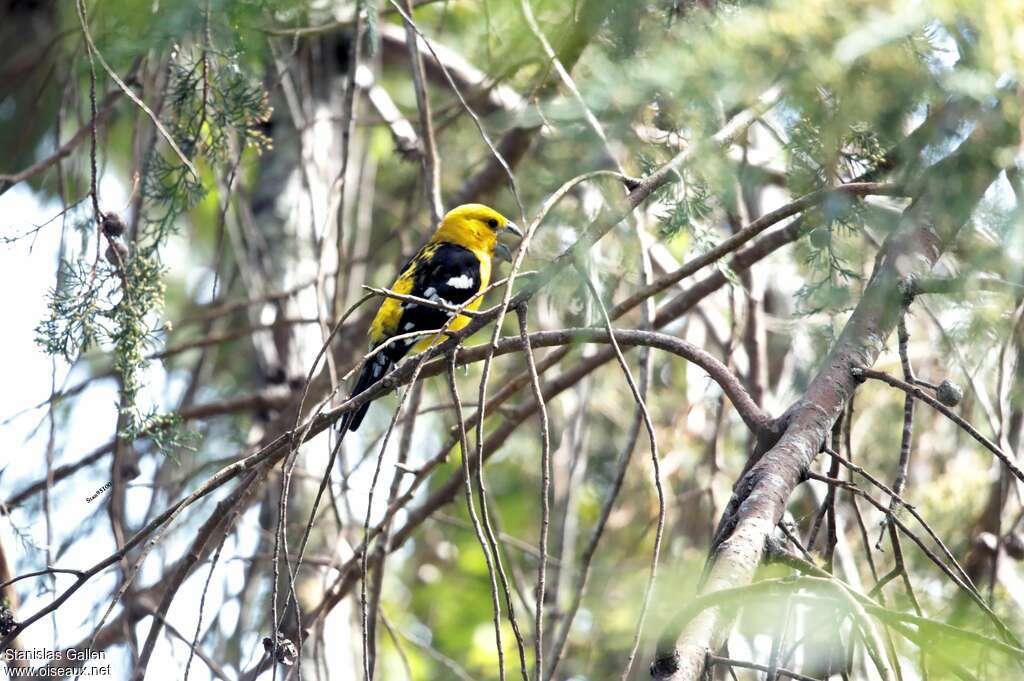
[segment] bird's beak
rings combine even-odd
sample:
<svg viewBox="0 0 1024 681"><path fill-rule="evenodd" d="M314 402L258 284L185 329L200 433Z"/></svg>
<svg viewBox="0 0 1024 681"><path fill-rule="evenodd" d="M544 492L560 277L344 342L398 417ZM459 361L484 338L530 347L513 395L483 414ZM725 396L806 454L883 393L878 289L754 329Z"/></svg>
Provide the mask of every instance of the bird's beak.
<svg viewBox="0 0 1024 681"><path fill-rule="evenodd" d="M495 246L494 253L500 258L511 263L513 259L511 249L506 245L498 241ZM503 232L510 232L520 239L524 238L524 235L520 228L511 221L506 221Z"/></svg>
<svg viewBox="0 0 1024 681"><path fill-rule="evenodd" d="M494 254L501 259L510 263L513 261L512 253L508 246L499 242L495 244L494 250Z"/></svg>

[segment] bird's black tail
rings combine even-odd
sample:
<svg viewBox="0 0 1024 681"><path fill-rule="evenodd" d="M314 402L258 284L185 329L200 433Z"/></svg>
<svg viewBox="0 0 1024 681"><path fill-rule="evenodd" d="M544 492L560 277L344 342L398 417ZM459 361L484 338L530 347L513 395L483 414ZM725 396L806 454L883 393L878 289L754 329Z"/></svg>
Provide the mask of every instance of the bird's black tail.
<svg viewBox="0 0 1024 681"><path fill-rule="evenodd" d="M391 359L386 352L379 352L364 365L350 394L350 398L358 395L370 387L390 369L393 363ZM354 431L358 429L369 408L371 402L367 402L346 415L341 427L342 433L346 430Z"/></svg>

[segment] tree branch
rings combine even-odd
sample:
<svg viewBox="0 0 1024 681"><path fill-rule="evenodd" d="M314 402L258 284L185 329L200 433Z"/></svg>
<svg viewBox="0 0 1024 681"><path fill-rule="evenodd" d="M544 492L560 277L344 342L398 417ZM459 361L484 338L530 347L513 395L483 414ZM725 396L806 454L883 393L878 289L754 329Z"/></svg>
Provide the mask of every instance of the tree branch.
<svg viewBox="0 0 1024 681"><path fill-rule="evenodd" d="M76 131L74 135L57 149L54 153L17 173L9 175L0 175L0 195L18 183L29 179L51 167L71 154L90 134L93 127L98 128L105 124L111 113L116 102L123 93L121 90L114 90L107 93L100 105L100 109L95 117Z"/></svg>
<svg viewBox="0 0 1024 681"><path fill-rule="evenodd" d="M898 283L910 277L926 275L965 223L984 192L1002 170L992 158L992 149L1001 144L1012 144L1017 132L999 117L981 123L957 150L924 172L915 200L904 212L900 228L887 239L865 291L844 330L802 398L779 419L783 430L774 446L753 459L737 484L716 532L701 589L707 594L749 583L761 559L768 537L781 518L789 499L857 385L852 369L872 366L895 327L901 301ZM701 678L708 652L718 649L731 628L731 617L717 608L700 612L670 648L657 651L656 680L695 681Z"/></svg>
<svg viewBox="0 0 1024 681"><path fill-rule="evenodd" d="M863 379L869 378L880 381L904 391L907 395L926 403L962 429L996 456L1004 465L1020 482L1024 483L1024 473L1011 457L993 442L982 434L972 425L918 386L912 385L884 372L867 368L853 367L851 371L855 377Z"/></svg>

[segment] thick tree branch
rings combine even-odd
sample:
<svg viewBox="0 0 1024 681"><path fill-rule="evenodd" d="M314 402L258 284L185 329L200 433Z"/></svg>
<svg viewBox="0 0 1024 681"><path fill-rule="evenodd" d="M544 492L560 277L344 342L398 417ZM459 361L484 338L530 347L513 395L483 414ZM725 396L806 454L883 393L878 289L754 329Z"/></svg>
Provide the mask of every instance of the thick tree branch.
<svg viewBox="0 0 1024 681"><path fill-rule="evenodd" d="M865 291L842 333L802 398L779 419L784 429L777 443L755 460L735 486L732 497L717 529L702 588L705 594L749 584L763 554L767 539L782 517L789 497L820 449L835 419L840 415L856 386L855 368L869 368L879 356L896 325L901 302L899 283L911 277L926 275L956 235L1001 169L993 159L993 151L1001 145L1014 143L1015 127L1000 118L983 122L956 151L927 170L917 185L917 198L903 213L900 227L886 241ZM731 629L731 616L716 607L701 612L678 637L670 636L675 645L658 651L652 671L658 680L697 681L703 672L708 652L717 650Z"/></svg>

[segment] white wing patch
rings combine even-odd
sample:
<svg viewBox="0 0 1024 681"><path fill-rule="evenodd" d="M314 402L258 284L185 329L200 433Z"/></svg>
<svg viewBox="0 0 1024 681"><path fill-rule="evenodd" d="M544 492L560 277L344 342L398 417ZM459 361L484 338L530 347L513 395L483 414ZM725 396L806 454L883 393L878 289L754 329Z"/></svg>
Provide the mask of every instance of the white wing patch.
<svg viewBox="0 0 1024 681"><path fill-rule="evenodd" d="M447 282L447 286L458 289L470 289L473 285L473 278L466 274L459 275L461 276L450 278Z"/></svg>
<svg viewBox="0 0 1024 681"><path fill-rule="evenodd" d="M451 306L454 306L453 303L438 294L436 288L431 286L424 290L423 297L429 300ZM456 278L449 279L449 285L451 285L451 281L458 279Z"/></svg>

